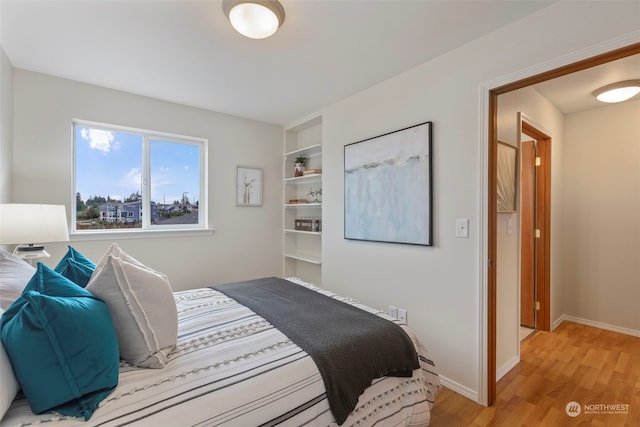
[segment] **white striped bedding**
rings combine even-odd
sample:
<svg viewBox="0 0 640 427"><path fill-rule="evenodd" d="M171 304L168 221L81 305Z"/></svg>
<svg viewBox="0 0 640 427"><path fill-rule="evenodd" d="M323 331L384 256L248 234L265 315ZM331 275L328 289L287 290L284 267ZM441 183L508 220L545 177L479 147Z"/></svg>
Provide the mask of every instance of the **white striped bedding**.
<svg viewBox="0 0 640 427"><path fill-rule="evenodd" d="M175 292L179 321L178 344L164 369L140 369L121 364L119 384L111 395L102 402L89 421L50 414L34 415L25 399L16 399L2 420L0 426L27 426L37 424L54 427L81 426L117 426L131 424L141 426L252 426L267 425L290 426L337 426L330 412L321 376L311 358L285 336L256 314L222 294L209 288ZM439 379L426 351L410 330L403 326L416 345L420 359L421 368L416 370L411 378L384 378L376 380L365 392L343 426L425 426L429 424L430 409L439 388ZM386 315L354 301L291 278L294 282L382 316Z"/></svg>

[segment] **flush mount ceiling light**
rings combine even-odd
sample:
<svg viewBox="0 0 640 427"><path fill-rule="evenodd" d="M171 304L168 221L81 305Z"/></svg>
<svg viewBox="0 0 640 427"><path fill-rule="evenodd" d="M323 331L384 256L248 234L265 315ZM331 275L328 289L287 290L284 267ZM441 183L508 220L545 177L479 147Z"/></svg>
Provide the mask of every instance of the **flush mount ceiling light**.
<svg viewBox="0 0 640 427"><path fill-rule="evenodd" d="M274 34L284 21L285 13L281 4L276 0L224 0L222 6L225 14L236 31L247 37L255 39L261 39L266 38Z"/></svg>
<svg viewBox="0 0 640 427"><path fill-rule="evenodd" d="M640 79L633 80L628 80L608 85L598 89L592 93L600 102L614 103L621 102L629 99L640 93Z"/></svg>

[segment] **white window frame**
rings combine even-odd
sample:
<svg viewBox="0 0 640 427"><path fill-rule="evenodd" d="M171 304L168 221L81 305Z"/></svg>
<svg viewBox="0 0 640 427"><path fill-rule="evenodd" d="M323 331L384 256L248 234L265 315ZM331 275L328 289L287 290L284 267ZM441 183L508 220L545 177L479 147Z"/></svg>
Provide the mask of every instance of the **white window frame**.
<svg viewBox="0 0 640 427"><path fill-rule="evenodd" d="M73 240L86 240L122 238L135 238L181 236L211 234L214 230L208 225L208 139L200 138L110 124L96 122L77 119L73 119L71 128L73 145L72 154L73 175L71 197L71 209L72 214L70 234ZM142 195L142 227L134 229L84 230L77 230L76 207L76 134L75 130L78 126L108 131L123 132L142 136L142 162L141 169L143 174L141 191ZM150 141L157 141L195 145L199 147L199 162L200 174L198 202L198 224L172 224L168 225L156 224L151 224L151 209L145 209L145 206L151 206L150 175Z"/></svg>

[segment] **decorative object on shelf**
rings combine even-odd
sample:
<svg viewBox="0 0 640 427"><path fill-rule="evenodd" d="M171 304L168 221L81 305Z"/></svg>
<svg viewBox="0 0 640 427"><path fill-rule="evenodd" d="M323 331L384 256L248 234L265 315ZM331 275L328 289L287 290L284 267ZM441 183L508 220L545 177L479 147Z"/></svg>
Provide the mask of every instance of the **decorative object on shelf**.
<svg viewBox="0 0 640 427"><path fill-rule="evenodd" d="M307 204L309 203L308 199L290 199L288 202L288 204Z"/></svg>
<svg viewBox="0 0 640 427"><path fill-rule="evenodd" d="M432 121L419 124L344 146L344 192L345 202L344 237L348 239L432 246Z"/></svg>
<svg viewBox="0 0 640 427"><path fill-rule="evenodd" d="M306 162L307 158L304 156L297 156L294 162L295 165L294 174L295 177L299 177L304 175L304 169Z"/></svg>
<svg viewBox="0 0 640 427"><path fill-rule="evenodd" d="M296 218L294 226L296 230L300 231L317 232L321 232L321 220L317 218Z"/></svg>
<svg viewBox="0 0 640 427"><path fill-rule="evenodd" d="M322 170L320 169L308 169L303 171L303 175L317 175L322 174Z"/></svg>
<svg viewBox="0 0 640 427"><path fill-rule="evenodd" d="M0 244L18 244L13 253L35 265L37 259L51 256L45 250L45 246L40 243L67 241L69 240L66 211L64 205L28 204L8 204L0 204Z"/></svg>
<svg viewBox="0 0 640 427"><path fill-rule="evenodd" d="M236 205L239 206L250 206L249 207L262 206L262 180L262 169L260 168L244 167L238 166L236 172Z"/></svg>
<svg viewBox="0 0 640 427"><path fill-rule="evenodd" d="M506 143L498 141L497 154L497 213L512 213L516 211L516 179L517 151L516 147Z"/></svg>
<svg viewBox="0 0 640 427"><path fill-rule="evenodd" d="M321 202L317 197L318 195L322 195L322 189L314 190L312 186L307 194L314 198L308 203L320 204Z"/></svg>
<svg viewBox="0 0 640 427"><path fill-rule="evenodd" d="M285 20L285 11L281 4L276 0L224 0L222 4L223 10L233 27L237 31L241 34L249 38L256 39L263 39L269 37L275 33Z"/></svg>

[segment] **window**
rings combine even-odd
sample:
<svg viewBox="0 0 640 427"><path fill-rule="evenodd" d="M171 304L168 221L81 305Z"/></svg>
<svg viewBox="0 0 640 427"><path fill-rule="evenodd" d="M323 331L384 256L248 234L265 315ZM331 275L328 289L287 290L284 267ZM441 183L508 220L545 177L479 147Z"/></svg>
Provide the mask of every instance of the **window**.
<svg viewBox="0 0 640 427"><path fill-rule="evenodd" d="M74 121L74 208L77 216L72 229L79 233L85 232L136 231L179 229L206 229L206 188L207 140L88 122Z"/></svg>

